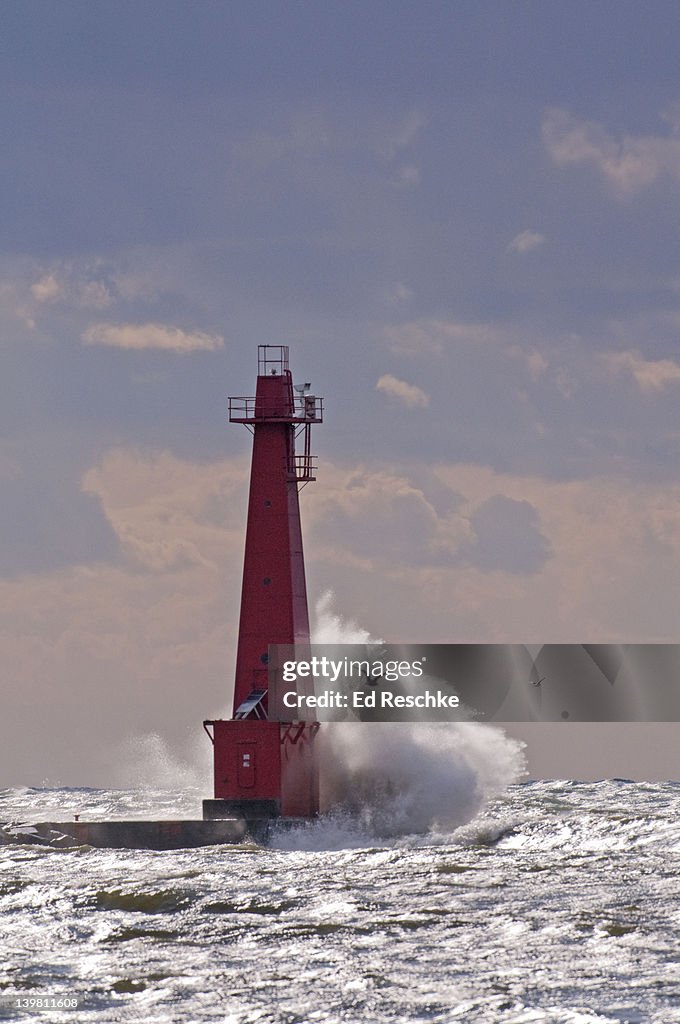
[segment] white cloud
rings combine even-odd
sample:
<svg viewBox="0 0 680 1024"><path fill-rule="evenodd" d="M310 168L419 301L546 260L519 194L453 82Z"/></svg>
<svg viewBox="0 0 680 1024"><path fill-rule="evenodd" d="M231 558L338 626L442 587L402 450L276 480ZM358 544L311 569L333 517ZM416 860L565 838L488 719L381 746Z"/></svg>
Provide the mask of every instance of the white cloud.
<svg viewBox="0 0 680 1024"><path fill-rule="evenodd" d="M114 283L102 268L100 261L92 260L73 263L66 261L57 261L48 269L31 266L27 269L19 267L14 286L17 296L16 315L32 328L36 327L36 321L47 322L49 314L47 307L55 304L70 312L86 309L102 310L112 306L117 296L117 290ZM39 278L31 282L37 271Z"/></svg>
<svg viewBox="0 0 680 1024"><path fill-rule="evenodd" d="M605 353L602 358L610 372L617 374L622 373L630 373L643 392L650 393L656 391L661 391L669 384L680 381L680 363L672 359L654 360L647 360L636 350L616 353Z"/></svg>
<svg viewBox="0 0 680 1024"><path fill-rule="evenodd" d="M554 108L546 113L542 127L544 142L553 161L558 165L577 164L591 164L601 173L619 196L629 196L665 175L680 181L680 139L676 135L664 136L656 135L636 136L625 134L618 139L611 135L598 123L578 119L564 109Z"/></svg>
<svg viewBox="0 0 680 1024"><path fill-rule="evenodd" d="M387 302L391 305L395 306L410 302L414 296L414 290L403 283L398 282L388 288L385 293Z"/></svg>
<svg viewBox="0 0 680 1024"><path fill-rule="evenodd" d="M513 251L523 254L539 247L546 242L546 237L539 232L530 229L526 229L515 236L509 244L508 248Z"/></svg>
<svg viewBox="0 0 680 1024"><path fill-rule="evenodd" d="M114 271L111 276L112 282L119 297L126 302L133 302L139 300L146 302L155 302L163 292L177 292L178 277L182 274L173 275L176 254L170 251L160 252L150 247L138 259L133 269L119 270Z"/></svg>
<svg viewBox="0 0 680 1024"><path fill-rule="evenodd" d="M570 400L574 395L578 388L578 381L574 374L565 368L560 368L555 375L555 384L560 395L566 400Z"/></svg>
<svg viewBox="0 0 680 1024"><path fill-rule="evenodd" d="M317 159L320 154L335 151L340 144L338 136L338 126L330 121L326 114L319 111L308 110L294 112L286 117L279 133L267 132L258 132L253 135L233 143L231 149L233 164L249 167L254 172L265 170L279 164L283 161L303 157L305 164L308 159Z"/></svg>
<svg viewBox="0 0 680 1024"><path fill-rule="evenodd" d="M412 144L418 134L427 122L427 118L421 113L414 109L404 117L397 129L389 140L389 149L390 155L394 156L401 149L407 147Z"/></svg>
<svg viewBox="0 0 680 1024"><path fill-rule="evenodd" d="M90 326L82 335L83 343L91 345L100 345L137 350L151 349L173 351L181 354L197 351L215 351L223 347L224 341L222 336L197 331L186 332L176 327L157 323L135 324L119 324L99 323Z"/></svg>
<svg viewBox="0 0 680 1024"><path fill-rule="evenodd" d="M420 169L415 165L403 165L397 169L395 174L390 181L391 184L400 188L409 188L418 185L420 181Z"/></svg>
<svg viewBox="0 0 680 1024"><path fill-rule="evenodd" d="M125 553L133 563L155 571L165 571L193 565L216 568L220 563L227 537L238 541L244 508L238 512L235 500L244 484L246 475L245 465L239 460L213 464L213 476L205 475L203 466L182 460L166 452L148 456L122 449L110 451L101 464L88 471L83 480L82 490L97 497Z"/></svg>
<svg viewBox="0 0 680 1024"><path fill-rule="evenodd" d="M419 356L427 354L439 354L451 343L462 343L466 342L485 343L496 339L499 335L498 329L488 324L459 322L434 319L422 319L384 328L383 333L388 345L393 352L400 355Z"/></svg>
<svg viewBox="0 0 680 1024"><path fill-rule="evenodd" d="M36 324L33 307L34 302L16 280L8 279L0 279L0 320L4 321L6 317L12 324L12 329L16 329L16 320L31 331L35 330ZM8 332L3 329L2 336L4 341L8 336Z"/></svg>
<svg viewBox="0 0 680 1024"><path fill-rule="evenodd" d="M514 358L518 358L524 361L526 365L532 380L537 381L544 374L550 364L547 359L542 353L535 349L528 350L516 345L512 345L507 348L507 354Z"/></svg>
<svg viewBox="0 0 680 1024"><path fill-rule="evenodd" d="M110 307L114 301L110 290L104 282L93 280L82 284L79 288L77 299L78 304L84 308L95 309L101 310Z"/></svg>
<svg viewBox="0 0 680 1024"><path fill-rule="evenodd" d="M63 285L59 283L54 274L50 273L45 275L31 286L30 290L33 297L39 304L63 297L65 291Z"/></svg>
<svg viewBox="0 0 680 1024"><path fill-rule="evenodd" d="M82 266L74 266L69 263L59 263L58 268L45 273L40 279L30 286L30 292L34 301L40 304L56 301L79 308L103 309L109 307L114 300L109 283L94 275L92 271L97 272L98 267Z"/></svg>
<svg viewBox="0 0 680 1024"><path fill-rule="evenodd" d="M429 404L429 397L422 389L397 378L390 374L386 374L380 377L376 385L376 389L396 398L409 407L427 407Z"/></svg>

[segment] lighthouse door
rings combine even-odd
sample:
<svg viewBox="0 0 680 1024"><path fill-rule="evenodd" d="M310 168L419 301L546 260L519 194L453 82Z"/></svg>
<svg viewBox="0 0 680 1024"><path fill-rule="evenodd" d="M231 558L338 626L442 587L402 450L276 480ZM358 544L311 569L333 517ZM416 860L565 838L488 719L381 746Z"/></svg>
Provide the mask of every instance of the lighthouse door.
<svg viewBox="0 0 680 1024"><path fill-rule="evenodd" d="M255 758L256 744L249 742L243 742L238 744L237 753L237 784L239 789L248 789L255 787Z"/></svg>

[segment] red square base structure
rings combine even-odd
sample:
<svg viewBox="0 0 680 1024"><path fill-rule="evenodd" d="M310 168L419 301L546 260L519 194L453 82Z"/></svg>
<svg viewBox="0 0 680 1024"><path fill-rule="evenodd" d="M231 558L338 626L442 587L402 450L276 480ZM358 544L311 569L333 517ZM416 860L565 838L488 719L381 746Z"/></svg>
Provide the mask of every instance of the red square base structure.
<svg viewBox="0 0 680 1024"><path fill-rule="evenodd" d="M318 723L243 720L218 720L204 723L213 730L214 754L214 800L204 800L204 818L244 817L249 818L289 817L312 818L319 812L319 794L317 752L314 739L319 727Z"/></svg>

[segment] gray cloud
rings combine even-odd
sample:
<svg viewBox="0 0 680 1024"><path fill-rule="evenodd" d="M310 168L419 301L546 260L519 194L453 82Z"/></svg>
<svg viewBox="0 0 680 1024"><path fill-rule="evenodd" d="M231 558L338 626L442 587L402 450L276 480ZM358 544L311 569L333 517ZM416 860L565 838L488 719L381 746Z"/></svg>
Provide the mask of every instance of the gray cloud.
<svg viewBox="0 0 680 1024"><path fill-rule="evenodd" d="M647 394L664 390L668 385L680 381L680 363L673 359L652 360L644 358L640 352L628 351L627 352L605 353L602 357L605 366L614 374L629 373L639 386L642 392Z"/></svg>
<svg viewBox="0 0 680 1024"><path fill-rule="evenodd" d="M549 154L557 165L589 164L597 169L617 194L622 197L629 196L652 184L662 176L676 181L680 180L680 140L674 131L669 136L622 134L618 139L597 123L579 119L563 109L555 108L546 113L543 123L543 138ZM677 128L677 117L673 117L672 127Z"/></svg>
<svg viewBox="0 0 680 1024"><path fill-rule="evenodd" d="M544 566L551 553L551 545L540 529L538 510L527 501L519 501L499 494L487 499L472 515L470 523L475 539L462 545L459 554L461 558L484 571L501 571L520 574L535 574Z"/></svg>

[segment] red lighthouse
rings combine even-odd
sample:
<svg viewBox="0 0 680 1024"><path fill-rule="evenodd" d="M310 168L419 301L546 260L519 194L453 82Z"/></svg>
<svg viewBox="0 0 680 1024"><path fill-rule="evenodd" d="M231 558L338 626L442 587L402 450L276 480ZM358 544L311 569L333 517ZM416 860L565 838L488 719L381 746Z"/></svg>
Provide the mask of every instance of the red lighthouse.
<svg viewBox="0 0 680 1024"><path fill-rule="evenodd" d="M269 718L268 693L269 644L302 645L309 644L309 623L299 505L299 489L315 478L310 444L312 424L322 422L323 399L309 394L310 384L294 385L288 361L288 347L263 345L258 347L258 373L255 397L233 397L229 399L229 421L245 424L254 435L232 719L203 722L214 747L214 798L203 803L204 818L313 817L318 813L318 765L314 739L319 725L314 722L283 721Z"/></svg>

